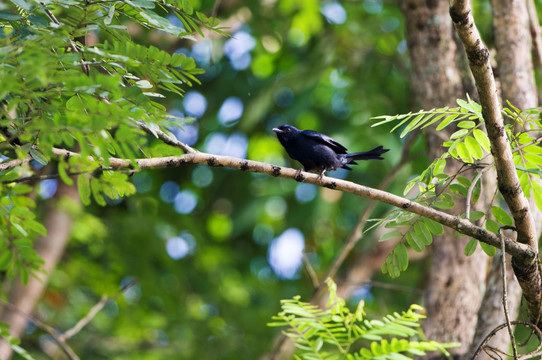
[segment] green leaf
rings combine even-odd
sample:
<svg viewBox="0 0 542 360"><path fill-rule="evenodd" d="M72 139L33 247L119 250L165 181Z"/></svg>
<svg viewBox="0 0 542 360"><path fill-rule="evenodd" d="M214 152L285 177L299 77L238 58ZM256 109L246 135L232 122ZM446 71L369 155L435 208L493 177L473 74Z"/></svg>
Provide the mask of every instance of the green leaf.
<svg viewBox="0 0 542 360"><path fill-rule="evenodd" d="M78 190L79 194L82 204L86 206L90 205L90 195L91 193L89 181L88 177L84 174L78 176L77 183Z"/></svg>
<svg viewBox="0 0 542 360"><path fill-rule="evenodd" d="M488 256L494 256L496 253L496 248L492 246L482 242L479 242L482 249Z"/></svg>
<svg viewBox="0 0 542 360"><path fill-rule="evenodd" d="M392 231L382 235L379 240L379 242L383 242L394 238L400 237L404 234L402 232L398 231Z"/></svg>
<svg viewBox="0 0 542 360"><path fill-rule="evenodd" d="M530 153L538 154L542 154L542 147L538 145L530 145L523 148L522 147L522 151L524 151Z"/></svg>
<svg viewBox="0 0 542 360"><path fill-rule="evenodd" d="M71 179L68 175L66 171L67 165L63 160L60 160L58 163L58 170L60 178L61 178L66 185L71 186L73 185L73 179Z"/></svg>
<svg viewBox="0 0 542 360"><path fill-rule="evenodd" d="M394 256L394 262L397 263L397 264L401 271L405 271L407 269L408 265L408 254L407 247L401 241L395 248L393 252Z"/></svg>
<svg viewBox="0 0 542 360"><path fill-rule="evenodd" d="M45 156L41 151L34 147L32 147L29 152L32 158L36 161L43 166L47 165L48 164L48 160Z"/></svg>
<svg viewBox="0 0 542 360"><path fill-rule="evenodd" d="M504 210L500 207L496 206L492 206L491 210L493 215L494 215L496 220L503 225L508 226L512 226L514 225L514 221L512 217Z"/></svg>
<svg viewBox="0 0 542 360"><path fill-rule="evenodd" d="M15 206L33 208L35 208L36 205L34 201L30 197L24 196L15 195L11 195L10 200L11 198L11 200Z"/></svg>
<svg viewBox="0 0 542 360"><path fill-rule="evenodd" d="M473 238L471 238L466 245L465 248L464 252L466 256L468 256L472 255L475 251L477 247L478 243L478 240Z"/></svg>
<svg viewBox="0 0 542 360"><path fill-rule="evenodd" d="M491 148L490 147L490 141L486 134L486 133L479 129L474 129L473 132L474 137L480 145L485 151L489 153Z"/></svg>
<svg viewBox="0 0 542 360"><path fill-rule="evenodd" d="M434 162L433 173L434 177L435 176L439 174L444 174L444 170L446 165L446 159L442 158L440 158Z"/></svg>
<svg viewBox="0 0 542 360"><path fill-rule="evenodd" d="M0 11L0 19L1 19L9 21L17 21L21 19L21 16L15 13L4 11Z"/></svg>
<svg viewBox="0 0 542 360"><path fill-rule="evenodd" d="M436 130L439 131L445 128L457 118L459 114L453 114L448 116L437 126Z"/></svg>
<svg viewBox="0 0 542 360"><path fill-rule="evenodd" d="M104 20L104 24L106 25L110 25L115 14L115 3L113 3L110 7L108 13L108 14Z"/></svg>
<svg viewBox="0 0 542 360"><path fill-rule="evenodd" d="M532 193L534 197L535 203L539 210L542 211L542 185L537 181L535 180L531 181L531 182L533 189Z"/></svg>
<svg viewBox="0 0 542 360"><path fill-rule="evenodd" d="M467 120L465 121L460 121L457 125L458 128L469 129L474 128L475 126L475 122L473 121Z"/></svg>
<svg viewBox="0 0 542 360"><path fill-rule="evenodd" d="M425 246L427 246L431 244L433 239L430 230L429 230L424 222L420 220L421 221L417 221L414 225L414 230L417 236L422 242Z"/></svg>
<svg viewBox="0 0 542 360"><path fill-rule="evenodd" d="M26 220L25 222L25 226L29 229L43 236L45 236L47 235L47 231L44 225L34 220Z"/></svg>
<svg viewBox="0 0 542 360"><path fill-rule="evenodd" d="M495 221L491 219L487 219L486 222L485 226L487 230L497 234L498 233L500 228L499 224Z"/></svg>
<svg viewBox="0 0 542 360"><path fill-rule="evenodd" d="M32 6L33 5L25 0L10 0L12 3L26 11L29 12Z"/></svg>
<svg viewBox="0 0 542 360"><path fill-rule="evenodd" d="M474 159L482 159L484 154L482 148L478 142L475 138L471 136L467 136L465 139L465 144L468 150Z"/></svg>
<svg viewBox="0 0 542 360"><path fill-rule="evenodd" d="M436 235L442 235L444 231L443 225L433 220L426 218L422 218L430 232Z"/></svg>
<svg viewBox="0 0 542 360"><path fill-rule="evenodd" d="M33 187L29 185L25 184L16 184L12 189L12 191L13 193L22 195L30 193L33 189Z"/></svg>
<svg viewBox="0 0 542 360"><path fill-rule="evenodd" d="M414 250L418 252L419 252L423 251L425 247L421 239L417 237L413 231L408 231L410 232L406 233L405 238L410 247Z"/></svg>
<svg viewBox="0 0 542 360"><path fill-rule="evenodd" d="M469 130L467 129L461 129L455 132L450 136L450 140L455 140L463 137L469 133Z"/></svg>
<svg viewBox="0 0 542 360"><path fill-rule="evenodd" d="M465 198L466 197L468 193L468 189L464 186L460 184L451 184L450 187L450 191L456 196Z"/></svg>
<svg viewBox="0 0 542 360"><path fill-rule="evenodd" d="M466 163L472 163L473 161L473 159L467 147L464 142L458 142L456 148L457 152L462 161Z"/></svg>
<svg viewBox="0 0 542 360"><path fill-rule="evenodd" d="M106 202L104 196L103 198L102 189L102 185L100 181L96 178L95 177L91 177L90 182L90 186L92 194L97 204L101 206L106 206Z"/></svg>
<svg viewBox="0 0 542 360"><path fill-rule="evenodd" d="M21 283L26 286L28 284L29 276L28 271L26 266L22 266L19 268L20 272Z"/></svg>
<svg viewBox="0 0 542 360"><path fill-rule="evenodd" d="M485 213L481 211L471 211L469 220L472 222L478 221L479 220L485 216Z"/></svg>
<svg viewBox="0 0 542 360"><path fill-rule="evenodd" d="M524 153L523 155L524 159L531 163L538 165L542 165L542 156L536 154L530 153Z"/></svg>
<svg viewBox="0 0 542 360"><path fill-rule="evenodd" d="M422 125L427 119L427 115L422 113L415 117L404 129L400 134L400 138L402 138L410 132L415 129Z"/></svg>
<svg viewBox="0 0 542 360"><path fill-rule="evenodd" d="M455 203L452 198L451 195L445 193L443 194L442 194L438 200L433 203L433 207L434 206L441 209L451 209L454 207Z"/></svg>
<svg viewBox="0 0 542 360"><path fill-rule="evenodd" d="M0 271L3 271L7 269L13 257L13 251L12 251L8 249L4 249L0 255Z"/></svg>

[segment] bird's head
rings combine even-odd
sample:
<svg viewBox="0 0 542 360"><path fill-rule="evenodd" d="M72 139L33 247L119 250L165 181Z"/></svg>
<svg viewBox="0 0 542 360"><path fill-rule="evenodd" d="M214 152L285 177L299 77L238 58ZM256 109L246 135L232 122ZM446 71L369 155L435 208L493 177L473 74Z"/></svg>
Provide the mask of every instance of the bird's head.
<svg viewBox="0 0 542 360"><path fill-rule="evenodd" d="M272 129L277 135L278 139L282 142L293 138L301 131L299 130L293 126L286 124L285 124Z"/></svg>

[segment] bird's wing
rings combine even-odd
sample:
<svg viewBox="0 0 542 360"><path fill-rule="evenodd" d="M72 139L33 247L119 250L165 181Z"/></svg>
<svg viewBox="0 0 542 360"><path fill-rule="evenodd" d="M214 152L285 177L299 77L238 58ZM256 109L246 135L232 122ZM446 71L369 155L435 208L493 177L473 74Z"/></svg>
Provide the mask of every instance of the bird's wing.
<svg viewBox="0 0 542 360"><path fill-rule="evenodd" d="M338 154L347 154L347 149L342 145L330 137L313 130L305 130L301 132L302 135L315 141L319 142L328 146L332 149Z"/></svg>

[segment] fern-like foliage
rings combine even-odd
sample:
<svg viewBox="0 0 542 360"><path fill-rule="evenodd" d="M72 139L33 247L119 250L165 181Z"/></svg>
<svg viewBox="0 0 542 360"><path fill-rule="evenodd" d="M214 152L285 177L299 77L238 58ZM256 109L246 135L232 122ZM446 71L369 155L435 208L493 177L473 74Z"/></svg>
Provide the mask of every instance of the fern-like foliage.
<svg viewBox="0 0 542 360"><path fill-rule="evenodd" d="M494 166L490 153L490 142L485 131L485 124L480 105L467 96L467 100L457 99L458 107L453 108L447 107L391 116L380 116L375 118L378 122L372 126L378 126L393 123L392 131L401 129L401 138L414 131L432 126L438 131L454 126L454 131L442 145L448 150L440 157L436 159L423 171L409 180L404 190L404 195L421 204L445 210L453 209L458 201L466 201L469 206L477 203L481 190L481 175ZM514 160L522 188L527 197L533 196L538 208L542 210L542 184L533 180L542 178L542 149L538 146L542 138L534 136L542 127L541 117L539 109L529 109L522 111L509 103L503 110L503 115L509 120L505 128L513 152ZM399 238L399 242L382 267L382 271L396 277L408 267L407 247L420 252L432 242L432 236L442 233L442 227L431 221L399 209L391 212L382 223L393 230L383 235L381 241ZM496 196L494 200L495 204L485 211L470 211L464 215L474 222L478 222L492 232L497 232L502 225L513 225L513 220L499 205L500 197ZM465 255L473 254L479 244L490 257L496 253L496 249L472 238L465 247ZM454 160L464 164L459 172L449 173L446 169L447 161Z"/></svg>
<svg viewBox="0 0 542 360"><path fill-rule="evenodd" d="M127 25L144 27L154 31L187 39L208 30L223 34L216 18L208 17L195 10L190 0L121 0L117 1L95 0L10 0L0 15L0 81L0 153L5 161L31 157L42 166L16 166L0 171L0 270L10 278L19 276L25 284L31 274L40 270L43 262L33 249L33 240L47 231L37 218L30 186L18 182L21 178L36 175L53 157L53 148L75 149L82 154L81 158L61 158L54 162L61 179L68 185L77 184L82 203L88 205L92 200L101 205L106 205L106 199L115 199L135 193L135 188L126 173L106 171L111 157L132 159L150 154L162 155L151 147L152 141L138 126L139 121L165 130L185 123L186 119L175 118L167 112L161 99L172 93L182 95L192 84L199 84L198 76L204 71L197 67L194 59L182 54L172 54L153 46L144 46L134 41L134 33L128 31ZM84 39L91 33L96 35L96 41L88 46ZM179 18L181 23L169 21L168 15ZM176 150L169 150L167 155L174 155Z"/></svg>
<svg viewBox="0 0 542 360"><path fill-rule="evenodd" d="M287 326L284 334L294 341L297 350L296 359L324 359L328 360L347 359L407 360L417 356L423 356L428 351L440 351L448 357L449 355L445 349L459 344L442 344L434 341L422 340L420 325L420 321L425 318L422 306L412 305L406 312L389 314L380 320L368 320L364 311L364 302L360 301L354 313L347 307L344 300L336 294L337 286L331 279L327 279L329 294L328 308L324 309L312 304L300 300L300 296L281 301L282 311L273 317L273 322L268 326Z"/></svg>

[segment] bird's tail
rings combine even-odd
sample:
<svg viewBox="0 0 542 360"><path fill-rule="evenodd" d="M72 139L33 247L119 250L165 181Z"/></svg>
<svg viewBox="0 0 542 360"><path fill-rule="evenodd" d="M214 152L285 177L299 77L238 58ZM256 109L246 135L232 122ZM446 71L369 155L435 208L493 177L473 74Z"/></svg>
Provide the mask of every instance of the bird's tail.
<svg viewBox="0 0 542 360"><path fill-rule="evenodd" d="M357 165L356 160L374 160L372 159L381 160L385 159L380 155L390 150L388 149L384 149L383 146L379 146L367 152L360 152L348 154L342 154L338 156L340 156L340 160L343 164L343 169L352 170L347 164Z"/></svg>
<svg viewBox="0 0 542 360"><path fill-rule="evenodd" d="M355 153L347 154L345 156L347 163L354 163L355 160L369 160L376 159L380 160L385 159L380 155L388 151L390 150L388 149L384 149L383 146L379 146L367 152L359 152Z"/></svg>

